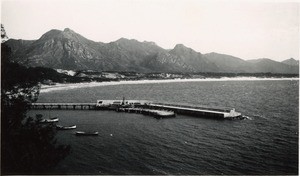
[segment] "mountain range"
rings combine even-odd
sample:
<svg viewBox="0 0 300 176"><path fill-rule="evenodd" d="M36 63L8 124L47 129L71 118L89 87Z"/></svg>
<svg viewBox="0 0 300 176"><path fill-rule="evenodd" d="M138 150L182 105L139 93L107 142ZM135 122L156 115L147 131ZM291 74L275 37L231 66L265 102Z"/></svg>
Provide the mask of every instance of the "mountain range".
<svg viewBox="0 0 300 176"><path fill-rule="evenodd" d="M274 73L295 74L299 74L299 62L292 58L281 62L277 62L266 58L247 61L237 57L223 54L213 53L203 54L181 44L177 44L173 49L168 50L164 49L152 42L142 42L132 39L131 40L123 38L113 42L108 43L96 42L88 39L68 28L62 31L54 29L46 33L36 40L20 40L10 39L3 43L11 48L13 62L32 67L41 66L57 69L78 70L115 71L155 72L212 72L235 73L263 73L267 72Z"/></svg>

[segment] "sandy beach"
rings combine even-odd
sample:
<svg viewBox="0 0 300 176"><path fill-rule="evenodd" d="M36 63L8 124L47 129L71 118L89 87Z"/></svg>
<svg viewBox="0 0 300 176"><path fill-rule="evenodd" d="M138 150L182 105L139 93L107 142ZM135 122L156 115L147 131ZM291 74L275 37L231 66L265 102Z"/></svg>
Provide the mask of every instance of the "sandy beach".
<svg viewBox="0 0 300 176"><path fill-rule="evenodd" d="M41 85L41 89L40 92L43 93L54 91L65 90L80 88L92 87L105 86L117 85L134 84L155 84L164 83L185 82L199 82L220 81L257 81L278 80L299 80L299 78L267 78L247 77L237 77L233 78L224 77L220 78L216 78L198 79L175 79L155 80L139 80L121 81L101 82L96 82L76 83L70 83L64 84L58 83L54 85Z"/></svg>

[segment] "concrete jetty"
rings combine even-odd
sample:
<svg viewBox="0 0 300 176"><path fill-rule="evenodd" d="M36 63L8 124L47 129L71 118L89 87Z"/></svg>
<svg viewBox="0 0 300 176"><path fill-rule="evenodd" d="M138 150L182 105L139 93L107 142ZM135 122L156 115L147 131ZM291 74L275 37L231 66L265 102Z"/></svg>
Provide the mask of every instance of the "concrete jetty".
<svg viewBox="0 0 300 176"><path fill-rule="evenodd" d="M153 103L146 106L147 108L160 109L170 110L173 111L178 114L194 116L199 117L215 118L222 119L230 119L241 118L242 116L242 114L238 112L236 112L234 108L230 109L219 109L213 108L195 107L178 105L174 105L166 104L168 105L162 104L155 104Z"/></svg>
<svg viewBox="0 0 300 176"><path fill-rule="evenodd" d="M218 108L212 108L197 106L191 106L171 104L159 103L153 103L152 101L142 100L128 100L122 99L124 100L99 100L95 103L33 103L29 105L30 109L56 109L61 110L59 109L80 110L113 110L121 112L138 112L155 116L168 117L175 116L175 114L179 114L197 117L201 117L219 119L238 119L243 117L241 113L236 112L234 108L228 108L224 109Z"/></svg>

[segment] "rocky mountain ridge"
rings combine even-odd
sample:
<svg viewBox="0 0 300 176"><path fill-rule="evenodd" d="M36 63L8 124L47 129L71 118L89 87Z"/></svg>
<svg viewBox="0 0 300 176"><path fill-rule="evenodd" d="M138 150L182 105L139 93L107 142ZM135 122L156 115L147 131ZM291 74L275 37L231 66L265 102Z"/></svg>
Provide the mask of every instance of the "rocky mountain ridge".
<svg viewBox="0 0 300 176"><path fill-rule="evenodd" d="M13 61L23 65L35 67L40 66L58 69L77 70L116 71L154 72L213 72L236 73L251 73L262 72L295 74L299 74L299 66L293 61L288 61L278 62L268 59L264 59L248 61L232 56L215 53L202 54L181 44L177 44L173 49L167 50L160 47L153 42L140 42L136 40L122 38L116 41L108 43L96 42L88 39L70 29L67 28L62 31L54 29L44 34L37 40L17 40L11 39L3 43L11 48Z"/></svg>

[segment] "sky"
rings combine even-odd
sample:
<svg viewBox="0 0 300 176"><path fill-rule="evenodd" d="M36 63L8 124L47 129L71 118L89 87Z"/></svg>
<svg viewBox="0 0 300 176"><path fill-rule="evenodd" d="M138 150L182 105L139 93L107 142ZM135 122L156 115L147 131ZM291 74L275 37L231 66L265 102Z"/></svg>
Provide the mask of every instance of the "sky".
<svg viewBox="0 0 300 176"><path fill-rule="evenodd" d="M152 41L163 48L168 49L174 48L175 45L180 43L197 51L203 53L207 53L214 52L236 56L245 60L263 58L268 58L279 61L291 58L299 60L300 36L299 22L300 20L300 3L296 1L261 1L215 0L211 1L197 0L1 0L1 22L4 26L7 34L9 38L31 40L40 38L43 34L52 29L60 29L69 28L85 37L94 41L99 41L107 43L118 39L122 37L130 39L135 39L139 41Z"/></svg>

